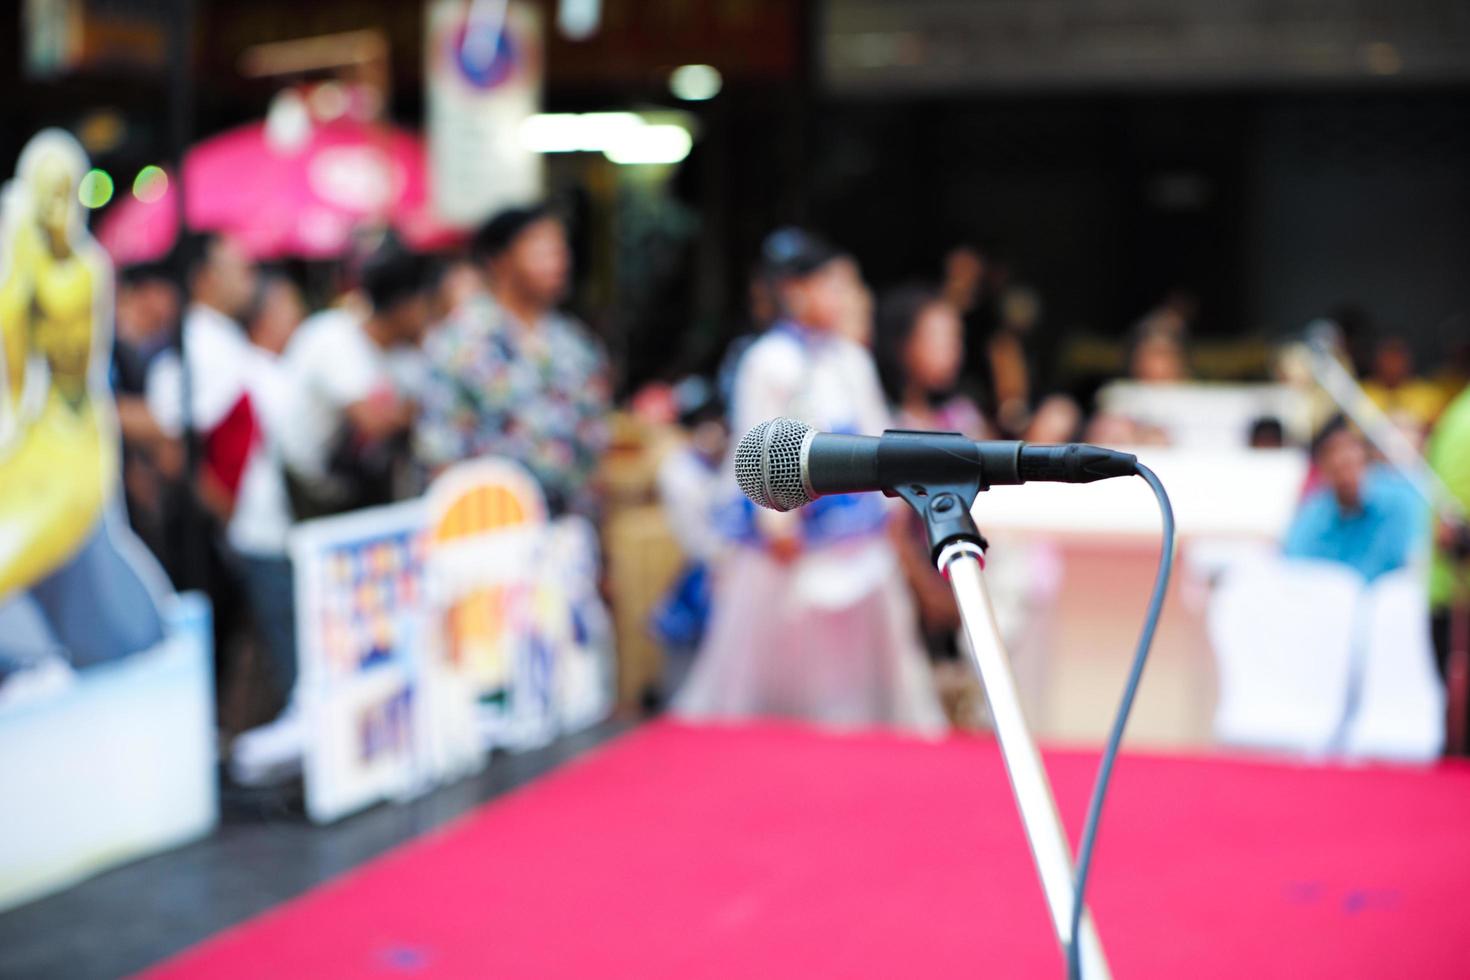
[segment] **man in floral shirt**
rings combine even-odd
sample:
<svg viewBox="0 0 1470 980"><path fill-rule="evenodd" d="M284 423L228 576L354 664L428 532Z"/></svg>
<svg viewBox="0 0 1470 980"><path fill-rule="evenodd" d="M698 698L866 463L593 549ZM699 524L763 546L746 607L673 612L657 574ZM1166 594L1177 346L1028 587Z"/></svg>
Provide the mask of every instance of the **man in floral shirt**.
<svg viewBox="0 0 1470 980"><path fill-rule="evenodd" d="M544 207L510 209L494 217L475 237L471 251L487 288L468 299L425 342L429 370L416 437L417 454L431 472L458 461L490 454L506 456L524 464L540 482L553 514L571 512L593 516L597 506L591 479L606 446L610 388L606 355L581 323L555 309L567 290L571 258L563 224Z"/></svg>

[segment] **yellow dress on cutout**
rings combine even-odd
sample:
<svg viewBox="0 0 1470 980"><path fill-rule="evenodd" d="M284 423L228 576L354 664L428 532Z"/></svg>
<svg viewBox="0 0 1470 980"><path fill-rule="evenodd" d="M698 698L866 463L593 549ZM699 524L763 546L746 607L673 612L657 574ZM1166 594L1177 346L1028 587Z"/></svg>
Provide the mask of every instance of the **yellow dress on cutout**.
<svg viewBox="0 0 1470 980"><path fill-rule="evenodd" d="M90 396L87 381L100 331L108 328L96 315L97 289L106 282L102 265L74 248L52 249L38 223L27 221L9 230L8 267L0 281L0 334L3 338L5 402L0 411L0 535L0 597L34 584L72 558L99 525L107 492L116 478L119 455L111 413ZM29 391L39 375L45 378L44 392Z"/></svg>

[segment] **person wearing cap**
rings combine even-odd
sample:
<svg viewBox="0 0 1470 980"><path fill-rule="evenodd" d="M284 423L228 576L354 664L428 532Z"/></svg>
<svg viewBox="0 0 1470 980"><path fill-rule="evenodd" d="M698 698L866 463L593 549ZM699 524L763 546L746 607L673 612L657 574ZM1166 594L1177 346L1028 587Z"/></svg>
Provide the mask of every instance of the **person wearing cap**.
<svg viewBox="0 0 1470 980"><path fill-rule="evenodd" d="M541 485L553 514L571 512L593 517L598 507L592 479L608 440L606 419L610 406L609 368L604 352L582 324L556 309L566 294L570 272L570 252L561 220L543 206L507 209L494 217L474 236L471 254L483 277L484 289L471 296L425 342L428 371L415 438L415 452L431 474L458 461L489 455L505 456L525 465Z"/></svg>
<svg viewBox="0 0 1470 980"><path fill-rule="evenodd" d="M712 617L698 657L673 709L688 718L791 717L839 728L889 726L927 733L942 731L944 719L918 638L914 611L887 529L891 504L877 494L828 496L789 514L761 510L732 492L721 522L732 543L717 567ZM827 432L878 433L891 424L869 352L839 333L846 304L839 251L805 230L790 228L772 233L762 248L762 267L781 308L777 322L748 347L735 372L731 410L732 433L739 434L772 417L791 416ZM733 460L727 458L725 487L734 488Z"/></svg>

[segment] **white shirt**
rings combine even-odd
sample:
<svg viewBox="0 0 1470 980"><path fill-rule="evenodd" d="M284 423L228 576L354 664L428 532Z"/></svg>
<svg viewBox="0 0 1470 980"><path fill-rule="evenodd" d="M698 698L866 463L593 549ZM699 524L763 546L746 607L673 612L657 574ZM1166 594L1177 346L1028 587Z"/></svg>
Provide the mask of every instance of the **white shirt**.
<svg viewBox="0 0 1470 980"><path fill-rule="evenodd" d="M726 488L734 485L734 451L745 431L768 419L783 416L802 420L818 430L877 435L892 424L871 355L864 347L839 336L778 323L746 350L736 371L731 411L732 440L722 479ZM836 607L847 605L883 586L897 574L896 560L885 536L878 533L855 543L823 546L808 542L800 557L789 568L793 593L815 606ZM779 513L758 509L755 519L768 529L796 525L803 519L799 512ZM882 506L903 506L893 501Z"/></svg>
<svg viewBox="0 0 1470 980"><path fill-rule="evenodd" d="M725 488L720 468L709 465L690 447L679 447L666 455L657 468L656 481L660 503L664 510L670 528L688 559L704 562L714 562L727 550L728 543L713 520L713 510Z"/></svg>
<svg viewBox="0 0 1470 980"><path fill-rule="evenodd" d="M732 449L744 433L760 422L779 416L796 418L824 431L844 431L876 435L892 424L871 355L863 347L839 336L779 325L769 330L748 347L737 369L732 402Z"/></svg>
<svg viewBox="0 0 1470 980"><path fill-rule="evenodd" d="M289 426L281 431L281 444L284 460L292 471L310 477L324 477L328 453L341 426L347 406L377 396L399 400L417 398L424 372L421 351L407 347L384 350L365 332L362 317L344 310L326 310L309 317L297 330L284 354L285 371L289 380L288 407Z"/></svg>
<svg viewBox="0 0 1470 980"><path fill-rule="evenodd" d="M189 308L183 322L184 347L190 374L190 422L207 441L221 425L248 412L255 428L235 493L235 506L225 534L231 545L245 554L276 556L284 553L291 517L275 441L284 408L284 385L276 357L250 343L243 328L222 313L198 302ZM156 358L148 374L145 399L150 412L163 430L177 437L183 430L183 379L177 355L170 351Z"/></svg>

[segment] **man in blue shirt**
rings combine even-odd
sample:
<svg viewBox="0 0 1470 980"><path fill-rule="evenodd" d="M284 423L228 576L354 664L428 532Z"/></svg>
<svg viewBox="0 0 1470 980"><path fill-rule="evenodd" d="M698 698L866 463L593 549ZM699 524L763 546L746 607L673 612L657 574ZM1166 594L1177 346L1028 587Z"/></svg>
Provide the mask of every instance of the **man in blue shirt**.
<svg viewBox="0 0 1470 980"><path fill-rule="evenodd" d="M1371 582L1379 576L1409 564L1426 527L1423 503L1405 479L1381 466L1370 465L1364 440L1340 415L1327 423L1314 439L1311 455L1323 482L1302 503L1286 537L1283 552L1288 557L1334 561L1351 566Z"/></svg>

